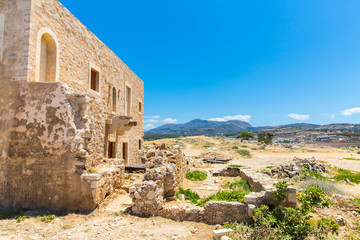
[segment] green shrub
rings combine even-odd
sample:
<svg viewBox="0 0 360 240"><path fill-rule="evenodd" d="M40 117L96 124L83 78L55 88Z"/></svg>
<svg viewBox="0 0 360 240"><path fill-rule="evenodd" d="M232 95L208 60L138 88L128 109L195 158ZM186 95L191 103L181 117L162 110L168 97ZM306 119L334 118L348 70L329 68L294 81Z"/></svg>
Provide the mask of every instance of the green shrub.
<svg viewBox="0 0 360 240"><path fill-rule="evenodd" d="M271 169L275 167L275 166L270 165L265 168L267 169Z"/></svg>
<svg viewBox="0 0 360 240"><path fill-rule="evenodd" d="M242 149L237 151L241 156L247 157L251 157L251 153L247 150Z"/></svg>
<svg viewBox="0 0 360 240"><path fill-rule="evenodd" d="M313 231L309 220L313 217L309 214L314 211L314 207L329 207L331 203L326 197L324 192L315 186L311 186L302 193L298 195L300 206L295 208L283 207L279 204L286 198L285 192L286 193L288 185L285 181L274 184L277 190L273 192L276 201L273 211L267 205L263 205L260 207L255 209L252 217L254 221L254 225L258 228L274 229L277 236L283 236L284 238L297 239L304 239L311 232L315 232L315 234L325 234L324 230L320 231Z"/></svg>
<svg viewBox="0 0 360 240"><path fill-rule="evenodd" d="M23 221L28 217L25 216L19 216L16 220L17 223L19 223Z"/></svg>
<svg viewBox="0 0 360 240"><path fill-rule="evenodd" d="M245 167L242 165L228 165L228 167L237 168Z"/></svg>
<svg viewBox="0 0 360 240"><path fill-rule="evenodd" d="M207 197L203 198L200 199L197 204L199 206L204 206L206 202L211 201L216 201L237 202L243 202L245 198L246 195L250 193L251 190L249 185L246 180L242 179L231 182L228 182L223 186L228 188L231 190L223 190L216 193Z"/></svg>
<svg viewBox="0 0 360 240"><path fill-rule="evenodd" d="M259 150L255 147L254 147L252 148L250 149L252 150Z"/></svg>
<svg viewBox="0 0 360 240"><path fill-rule="evenodd" d="M247 181L243 179L239 180L238 180L231 182L228 181L224 186L229 188L229 189L238 191L239 190L244 190L250 192L251 190L249 185Z"/></svg>
<svg viewBox="0 0 360 240"><path fill-rule="evenodd" d="M186 179L188 179L194 181L202 181L206 179L207 178L207 174L203 172L199 171L191 171L186 173Z"/></svg>
<svg viewBox="0 0 360 240"><path fill-rule="evenodd" d="M243 202L245 198L245 196L250 192L248 191L240 190L236 191L232 190L231 191L227 190L221 190L223 191L219 191L216 193L207 197L203 198L200 199L197 204L199 206L204 206L206 202L211 201L217 201L236 202Z"/></svg>
<svg viewBox="0 0 360 240"><path fill-rule="evenodd" d="M49 223L53 220L55 219L55 215L50 215L42 217L39 219L43 222Z"/></svg>
<svg viewBox="0 0 360 240"><path fill-rule="evenodd" d="M265 150L267 148L264 146L260 146L259 149L261 150Z"/></svg>
<svg viewBox="0 0 360 240"><path fill-rule="evenodd" d="M360 222L358 221L359 222L355 222L356 228L357 226L357 231L359 231L360 233Z"/></svg>
<svg viewBox="0 0 360 240"><path fill-rule="evenodd" d="M197 193L192 191L193 190L187 189L185 190L181 187L180 187L178 192L176 193L176 197L177 199L179 194L184 194L186 200L188 200L192 202L190 203L196 204L200 198L200 197Z"/></svg>
<svg viewBox="0 0 360 240"><path fill-rule="evenodd" d="M354 198L353 203L354 201L354 206L357 211L360 212L360 198Z"/></svg>
<svg viewBox="0 0 360 240"><path fill-rule="evenodd" d="M357 151L357 154L360 154L360 151Z"/></svg>
<svg viewBox="0 0 360 240"><path fill-rule="evenodd" d="M343 158L343 160L351 160L360 161L360 159L354 158Z"/></svg>
<svg viewBox="0 0 360 240"><path fill-rule="evenodd" d="M343 180L348 179L352 182L358 184L360 183L360 172L356 173L349 170L339 168L335 167L334 169L336 170L338 174L335 176L335 180L339 181Z"/></svg>
<svg viewBox="0 0 360 240"><path fill-rule="evenodd" d="M331 182L326 180L316 179L311 179L301 182L300 186L302 189L306 189L312 186L317 186L319 189L327 194L335 193L342 194L342 191L338 188L337 188L335 184Z"/></svg>
<svg viewBox="0 0 360 240"><path fill-rule="evenodd" d="M204 144L203 145L204 148L208 148L212 147L214 143L208 142L207 142Z"/></svg>
<svg viewBox="0 0 360 240"><path fill-rule="evenodd" d="M304 178L307 178L305 177L310 176L316 179L325 180L329 180L329 178L327 177L322 176L320 173L306 170L307 169L303 168L300 173L300 176Z"/></svg>
<svg viewBox="0 0 360 240"><path fill-rule="evenodd" d="M98 172L98 170L92 167L91 167L87 169L87 172L91 174L94 174Z"/></svg>
<svg viewBox="0 0 360 240"><path fill-rule="evenodd" d="M225 228L230 228L234 230L228 234L230 235L228 235L231 239L238 240L291 240L291 238L277 234L276 230L273 229L259 228L249 224L239 223L234 222L230 223L227 222L223 224L224 229Z"/></svg>
<svg viewBox="0 0 360 240"><path fill-rule="evenodd" d="M246 145L241 145L241 147L245 148L249 147Z"/></svg>
<svg viewBox="0 0 360 240"><path fill-rule="evenodd" d="M232 146L232 149L239 149L238 146Z"/></svg>
<svg viewBox="0 0 360 240"><path fill-rule="evenodd" d="M317 227L319 230L323 232L327 232L332 231L330 232L336 233L339 228L339 225L333 220L322 217L322 218L317 221Z"/></svg>

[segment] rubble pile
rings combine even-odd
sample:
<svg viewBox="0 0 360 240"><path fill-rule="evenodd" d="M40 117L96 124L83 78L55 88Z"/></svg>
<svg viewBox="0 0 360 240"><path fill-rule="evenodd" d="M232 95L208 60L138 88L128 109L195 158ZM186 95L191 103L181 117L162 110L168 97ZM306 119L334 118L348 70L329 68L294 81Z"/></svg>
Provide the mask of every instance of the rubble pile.
<svg viewBox="0 0 360 240"><path fill-rule="evenodd" d="M187 167L186 161L180 148L169 146L165 144L152 144L149 149L145 154L143 158L146 168L146 172L142 183L137 183L131 186L129 190L130 196L133 200L134 204L132 210L135 215L144 216L148 216L152 214L162 205L165 199L174 201L176 192L185 178Z"/></svg>
<svg viewBox="0 0 360 240"><path fill-rule="evenodd" d="M169 146L164 143L162 144L152 144L147 146L149 150L147 150L142 158L142 163L146 164L146 168L151 168L159 166L165 162L169 162L174 163L176 162L177 155L180 149L177 147Z"/></svg>
<svg viewBox="0 0 360 240"><path fill-rule="evenodd" d="M325 173L327 172L327 171L324 164L318 161L313 157L304 158L304 159L299 158L295 157L292 162L293 163L287 164L283 164L279 166L264 172L266 174L273 177L286 178L292 178L295 176L299 176L302 171L304 170L312 172L320 173L322 176L326 177Z"/></svg>

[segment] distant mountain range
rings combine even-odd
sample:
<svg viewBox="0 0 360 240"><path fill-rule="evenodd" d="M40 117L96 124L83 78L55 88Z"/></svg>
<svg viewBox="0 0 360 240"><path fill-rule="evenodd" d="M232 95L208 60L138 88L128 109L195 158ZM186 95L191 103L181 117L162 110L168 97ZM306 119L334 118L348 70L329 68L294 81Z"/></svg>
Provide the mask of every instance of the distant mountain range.
<svg viewBox="0 0 360 240"><path fill-rule="evenodd" d="M203 120L199 119L196 119L184 124L167 124L151 130L147 131L146 134L179 134L183 136L192 135L215 135L240 131L244 131L244 130L253 127L249 123L237 120L232 120L224 122Z"/></svg>
<svg viewBox="0 0 360 240"><path fill-rule="evenodd" d="M224 122L196 119L184 124L167 124L150 130L145 133L145 139L152 139L168 137L189 136L204 135L211 136L220 135L235 136L238 132L249 131L256 133L261 131L266 132L273 132L279 137L287 137L305 134L303 133L312 134L327 133L332 132L353 131L358 132L360 128L360 124L350 124L344 123L321 125L306 123L300 123L275 126L254 127L249 123L237 120L232 120Z"/></svg>

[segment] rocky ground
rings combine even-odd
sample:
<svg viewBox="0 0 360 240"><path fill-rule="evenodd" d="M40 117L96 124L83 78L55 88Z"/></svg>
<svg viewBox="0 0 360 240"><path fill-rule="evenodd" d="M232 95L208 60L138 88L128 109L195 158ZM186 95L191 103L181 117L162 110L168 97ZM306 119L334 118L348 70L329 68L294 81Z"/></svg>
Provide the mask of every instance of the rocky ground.
<svg viewBox="0 0 360 240"><path fill-rule="evenodd" d="M88 214L71 213L62 216L56 215L54 220L47 222L41 220L42 215L49 215L53 213L44 213L28 212L12 215L0 221L0 239L205 239L211 239L212 230L216 227L201 223L189 222L178 222L159 217L143 218L132 216L126 213L128 207L132 205L131 199L125 191L120 191L108 197L98 209ZM264 150L256 143L245 143L237 141L218 138L198 137L189 137L180 139L168 139L155 141L155 143L164 142L173 146L178 146L182 148L190 165L190 168L205 171L218 171L228 165L222 164L205 164L201 162L202 157L215 157L232 159L228 164L245 166L261 171L268 171L273 175L280 175L284 172L275 167L285 164L283 169L287 169L285 177L290 177L297 168L291 165L295 156L302 159L312 156L322 164L316 166L320 173L328 174L321 166L326 165L331 165L354 171L360 171L360 161L354 160L344 160L344 158L360 158L356 150L323 148L314 148L306 146L293 146L292 149L281 146L267 146ZM341 196L333 199L339 204L328 209L319 210L316 214L317 217L323 216L331 218L337 215L342 216L345 220L346 226L340 228L339 240L344 238L347 233L353 233L355 228L354 222L360 219L360 215L355 212L348 197L360 197L360 184L349 184L344 182L335 184L337 188L341 190ZM184 181L183 187L192 189L203 197L211 194L221 189L223 184L230 179L223 177L214 177L210 176L203 182ZM127 184L141 181L142 175L131 174L127 180ZM240 149L248 150L253 157L244 157L236 152ZM18 216L26 216L22 221L17 222ZM177 202L170 202L167 204L177 204ZM166 152L171 160L170 153ZM295 184L298 189L302 187Z"/></svg>

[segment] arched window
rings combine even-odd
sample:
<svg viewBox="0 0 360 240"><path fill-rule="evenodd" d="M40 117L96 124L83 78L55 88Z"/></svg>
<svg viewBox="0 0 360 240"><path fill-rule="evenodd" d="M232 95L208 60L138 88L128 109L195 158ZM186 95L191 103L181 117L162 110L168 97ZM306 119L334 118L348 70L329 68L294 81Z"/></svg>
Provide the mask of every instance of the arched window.
<svg viewBox="0 0 360 240"><path fill-rule="evenodd" d="M112 111L115 112L116 112L117 106L117 92L115 86L112 90Z"/></svg>
<svg viewBox="0 0 360 240"><path fill-rule="evenodd" d="M56 80L56 74L57 68L56 70L57 60L57 48L56 43L54 39L50 34L46 33L45 33L41 36L40 57L39 81L44 82L55 82Z"/></svg>

